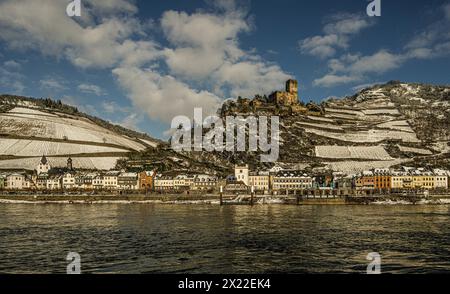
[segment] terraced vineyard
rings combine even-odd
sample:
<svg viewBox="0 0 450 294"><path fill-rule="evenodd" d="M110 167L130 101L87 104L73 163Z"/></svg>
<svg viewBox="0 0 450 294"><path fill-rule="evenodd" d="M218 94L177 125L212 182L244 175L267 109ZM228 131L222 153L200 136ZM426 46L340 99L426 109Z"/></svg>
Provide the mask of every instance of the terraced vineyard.
<svg viewBox="0 0 450 294"><path fill-rule="evenodd" d="M322 168L350 173L372 168L384 168L400 164L411 164L427 162L434 166L443 167L450 165L449 145L450 137L450 87L392 82L384 85L378 85L363 90L354 96L324 101L319 107L323 110L319 113L283 114L280 119L281 148L280 153L280 162L289 165L308 164L311 169ZM257 110L247 114L259 115ZM242 161L247 161L244 156Z"/></svg>
<svg viewBox="0 0 450 294"><path fill-rule="evenodd" d="M157 140L132 138L103 127L85 117L67 114L50 109L42 109L31 103L18 103L12 106L8 101L1 101L9 106L10 110L0 113L0 169L26 169L33 170L37 165L41 156L46 155L51 165L55 167L66 167L67 158L72 157L74 168L108 170L115 167L117 160L124 158L131 152L144 150L149 147L157 147Z"/></svg>

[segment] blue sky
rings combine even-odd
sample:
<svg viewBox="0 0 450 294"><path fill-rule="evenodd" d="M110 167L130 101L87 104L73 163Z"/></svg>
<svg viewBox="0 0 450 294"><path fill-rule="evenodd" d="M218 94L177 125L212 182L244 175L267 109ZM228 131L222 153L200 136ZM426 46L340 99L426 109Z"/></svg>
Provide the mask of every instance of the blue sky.
<svg viewBox="0 0 450 294"><path fill-rule="evenodd" d="M177 115L192 115L194 107L203 107L205 113L213 112L223 99L262 93L283 88L284 79L294 77L299 80L301 100L319 102L328 97L349 95L366 85L394 80L440 84L449 84L450 70L450 0L408 1L382 1L382 17L368 17L366 13L367 0L263 1L191 0L139 1L117 0L82 0L82 16L69 18L65 11L69 0L0 0L0 92L36 97L51 97L76 106L81 110L122 125L146 132L156 137L165 138L173 117Z"/></svg>

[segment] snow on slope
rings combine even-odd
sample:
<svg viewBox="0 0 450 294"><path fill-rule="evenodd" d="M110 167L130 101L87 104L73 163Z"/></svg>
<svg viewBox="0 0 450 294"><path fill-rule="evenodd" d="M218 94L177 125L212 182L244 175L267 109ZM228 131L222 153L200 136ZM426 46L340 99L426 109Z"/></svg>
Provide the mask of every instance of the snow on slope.
<svg viewBox="0 0 450 294"><path fill-rule="evenodd" d="M17 156L13 159L0 160L0 169L35 169L42 155L46 155L49 159L52 166L59 167L65 166L69 155L73 160L74 168L107 170L115 167L117 160L121 158L121 154L125 155L132 150L140 151L146 148L143 142L133 139L102 127L86 118L62 113L55 111L47 111L34 108L31 104L22 104L5 113L0 113L0 156ZM153 146L155 142L149 141L144 143ZM81 157L76 155L82 154L88 157Z"/></svg>
<svg viewBox="0 0 450 294"><path fill-rule="evenodd" d="M127 152L129 150L110 147L78 144L31 140L15 139L6 139L2 138L0 141L0 154L5 155L24 156L47 155L45 156L58 155L68 155L86 153L110 153L114 152L121 153Z"/></svg>
<svg viewBox="0 0 450 294"><path fill-rule="evenodd" d="M349 161L329 162L325 164L334 171L338 171L343 172L349 174L356 174L356 173L375 168L388 168L392 166L405 163L409 161L408 159L393 159L395 160L383 161Z"/></svg>
<svg viewBox="0 0 450 294"><path fill-rule="evenodd" d="M46 113L36 110L29 110L25 108L17 107L6 113L0 114L0 133L13 134L19 134L22 136L38 136L40 137L92 142L114 144L129 148L138 151L145 149L145 146L135 141L112 132L93 123L86 119L75 119L64 116L50 116Z"/></svg>
<svg viewBox="0 0 450 294"><path fill-rule="evenodd" d="M322 158L345 159L362 159L385 160L392 160L392 158L386 151L382 146L316 146L315 148L316 156Z"/></svg>

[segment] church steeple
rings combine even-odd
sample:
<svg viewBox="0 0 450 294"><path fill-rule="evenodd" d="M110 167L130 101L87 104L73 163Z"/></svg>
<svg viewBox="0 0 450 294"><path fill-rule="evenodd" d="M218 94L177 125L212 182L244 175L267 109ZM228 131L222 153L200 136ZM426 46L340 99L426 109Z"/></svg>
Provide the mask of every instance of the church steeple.
<svg viewBox="0 0 450 294"><path fill-rule="evenodd" d="M71 160L70 156L67 161L67 168L69 171L73 170L72 158Z"/></svg>
<svg viewBox="0 0 450 294"><path fill-rule="evenodd" d="M41 159L41 164L46 165L48 162L46 157L45 156L44 154Z"/></svg>

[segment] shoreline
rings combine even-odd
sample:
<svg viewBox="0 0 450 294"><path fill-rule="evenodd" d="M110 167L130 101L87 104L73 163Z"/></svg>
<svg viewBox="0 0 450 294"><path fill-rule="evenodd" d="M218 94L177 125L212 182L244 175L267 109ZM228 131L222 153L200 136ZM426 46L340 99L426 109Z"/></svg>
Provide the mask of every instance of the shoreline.
<svg viewBox="0 0 450 294"><path fill-rule="evenodd" d="M154 204L177 205L220 205L220 195L132 195L94 195L24 195L4 196L0 196L0 204ZM382 198L349 198L345 197L331 198L303 198L275 196L255 196L253 204L250 201L250 195L243 195L241 201L235 201L236 195L223 195L223 206L238 205L307 205L450 205L450 199L447 195L440 197L439 196L424 198L402 198L391 196L386 196Z"/></svg>

